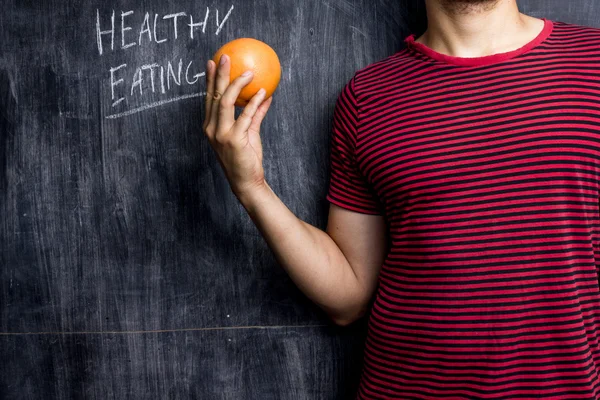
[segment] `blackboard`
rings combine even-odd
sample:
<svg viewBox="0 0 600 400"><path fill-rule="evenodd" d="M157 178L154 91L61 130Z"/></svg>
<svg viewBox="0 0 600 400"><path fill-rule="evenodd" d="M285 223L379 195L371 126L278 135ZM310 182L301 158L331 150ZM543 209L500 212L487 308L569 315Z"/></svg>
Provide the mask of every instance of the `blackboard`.
<svg viewBox="0 0 600 400"><path fill-rule="evenodd" d="M297 289L276 262L253 223L235 198L201 129L204 63L223 44L238 37L253 37L266 42L276 50L282 62L282 80L262 129L266 178L270 186L300 219L324 229L329 205L325 200L332 112L339 91L356 70L402 49L405 36L426 30L425 8L422 1L374 0L134 1L4 0L0 20L0 399L351 399L360 377L365 321L344 329L337 327ZM600 27L600 0L540 0L518 3L528 15Z"/></svg>

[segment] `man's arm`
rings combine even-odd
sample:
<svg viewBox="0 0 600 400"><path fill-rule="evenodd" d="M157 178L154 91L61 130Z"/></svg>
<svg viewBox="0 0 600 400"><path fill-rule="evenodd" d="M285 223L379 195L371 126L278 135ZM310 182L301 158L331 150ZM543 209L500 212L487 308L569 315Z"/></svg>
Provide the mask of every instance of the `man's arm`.
<svg viewBox="0 0 600 400"><path fill-rule="evenodd" d="M365 313L376 286L377 276L385 255L386 242L385 235L386 229L383 217L349 211L337 206L331 205L327 233L300 220L285 206L266 183L262 163L262 146L260 138L260 125L270 106L272 98L265 99L265 91L261 90L255 94L236 120L234 104L242 88L252 80L252 73L236 77L230 84L230 61L228 55L223 55L218 66L210 59L207 64L207 90L203 130L215 152L233 191L245 208L272 250L276 258L300 289L313 301L326 311L337 324L347 325Z"/></svg>
<svg viewBox="0 0 600 400"><path fill-rule="evenodd" d="M277 260L304 294L324 310L337 325L348 325L364 315L376 288L378 273L386 255L387 247L385 219L381 216L354 212L331 204L326 232L315 227L299 219L290 211L265 182L264 186L247 193L239 199L271 249Z"/></svg>

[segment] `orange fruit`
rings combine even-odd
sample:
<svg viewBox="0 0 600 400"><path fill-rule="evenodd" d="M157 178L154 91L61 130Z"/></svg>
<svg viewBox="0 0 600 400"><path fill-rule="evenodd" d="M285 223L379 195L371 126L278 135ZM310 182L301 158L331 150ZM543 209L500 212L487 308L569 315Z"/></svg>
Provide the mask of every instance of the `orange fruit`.
<svg viewBox="0 0 600 400"><path fill-rule="evenodd" d="M252 38L240 38L229 42L222 46L213 56L213 60L218 67L221 55L226 54L230 57L230 83L248 69L253 71L253 77L251 82L242 89L235 103L236 106L241 107L245 106L254 95L263 87L266 91L265 100L273 94L279 83L281 76L281 67L279 59L276 53L270 46L263 42Z"/></svg>

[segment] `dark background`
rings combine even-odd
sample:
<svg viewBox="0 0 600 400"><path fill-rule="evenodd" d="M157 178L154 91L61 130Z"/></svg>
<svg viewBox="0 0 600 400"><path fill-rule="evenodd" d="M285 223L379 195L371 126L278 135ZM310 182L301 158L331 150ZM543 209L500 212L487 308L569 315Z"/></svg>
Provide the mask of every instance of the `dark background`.
<svg viewBox="0 0 600 400"><path fill-rule="evenodd" d="M202 72L206 61L222 44L239 37L253 37L271 44L282 61L282 79L262 131L266 177L271 187L300 219L325 229L329 204L325 199L328 176L330 126L334 104L340 90L356 70L400 50L408 33L421 34L427 25L422 1L385 0L243 1L148 1L2 0L0 26L0 399L351 399L360 378L365 320L346 328L335 327L320 310L303 296L276 262L259 233L233 194L201 129L203 114L202 97L191 98L115 119L105 118L112 113L109 69L126 62L131 69L149 62L192 61ZM183 11L202 20L206 9L219 9L221 18L232 5L236 6L219 35L206 34L194 41L181 37L176 41L98 54L96 39L96 12L99 8L105 30L114 8L118 33L121 11L133 10L131 38L137 38L144 12L161 15ZM600 27L600 0L540 0L519 2L521 11L533 16ZM203 77L197 85L176 87L170 97L205 90ZM123 111L144 104L133 97L117 109ZM145 96L145 103L169 97L164 96Z"/></svg>

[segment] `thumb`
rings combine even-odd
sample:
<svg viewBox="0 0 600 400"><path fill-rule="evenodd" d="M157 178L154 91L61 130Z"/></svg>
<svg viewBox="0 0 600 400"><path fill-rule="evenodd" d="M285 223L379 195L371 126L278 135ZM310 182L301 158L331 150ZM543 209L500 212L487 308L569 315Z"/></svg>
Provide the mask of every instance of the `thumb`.
<svg viewBox="0 0 600 400"><path fill-rule="evenodd" d="M249 142L255 150L259 159L262 165L263 157L263 151L259 132L262 120L264 119L272 101L272 97L270 97L261 104L257 110L253 118L250 126L248 130L248 138Z"/></svg>
<svg viewBox="0 0 600 400"><path fill-rule="evenodd" d="M273 97L269 97L269 98L263 101L258 108L252 119L249 129L249 131L260 131L260 126L272 102Z"/></svg>

